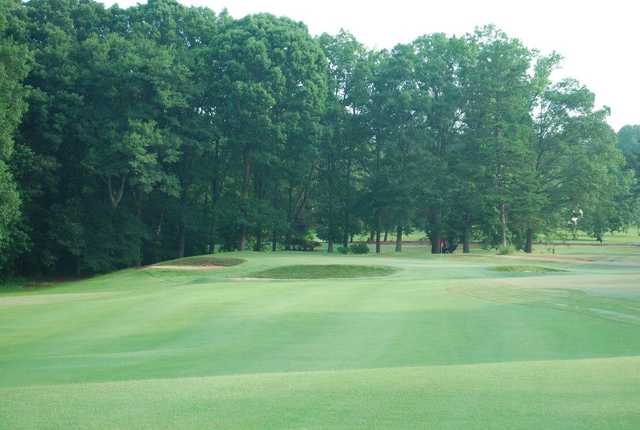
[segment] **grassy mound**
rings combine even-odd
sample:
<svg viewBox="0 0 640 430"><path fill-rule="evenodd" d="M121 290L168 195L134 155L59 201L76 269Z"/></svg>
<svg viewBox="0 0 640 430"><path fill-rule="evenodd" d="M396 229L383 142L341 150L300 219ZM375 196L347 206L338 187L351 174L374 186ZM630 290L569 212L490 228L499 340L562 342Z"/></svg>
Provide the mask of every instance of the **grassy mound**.
<svg viewBox="0 0 640 430"><path fill-rule="evenodd" d="M238 265L244 263L246 260L240 258L216 256L212 255L203 255L199 256L188 257L159 263L156 265L167 266L200 266L204 267L211 266L221 266L226 267Z"/></svg>
<svg viewBox="0 0 640 430"><path fill-rule="evenodd" d="M347 265L292 265L277 267L252 274L253 277L279 279L318 279L341 278L350 278L380 276L385 276L394 273L396 269L386 266Z"/></svg>
<svg viewBox="0 0 640 430"><path fill-rule="evenodd" d="M535 273L558 272L563 272L566 270L544 267L540 266L522 265L515 265L511 266L499 266L491 268L490 270L507 273Z"/></svg>

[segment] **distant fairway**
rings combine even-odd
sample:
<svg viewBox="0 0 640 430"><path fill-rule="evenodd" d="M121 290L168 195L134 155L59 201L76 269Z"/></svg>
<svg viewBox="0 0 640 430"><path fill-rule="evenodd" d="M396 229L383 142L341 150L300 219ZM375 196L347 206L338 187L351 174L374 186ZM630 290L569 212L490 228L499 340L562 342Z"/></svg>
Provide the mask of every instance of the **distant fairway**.
<svg viewBox="0 0 640 430"><path fill-rule="evenodd" d="M329 256L317 253L223 254L243 261L200 258L166 264L167 269L132 269L101 277L39 289L0 292L0 429L417 429L640 429L640 246L574 246L557 248L558 255L497 256L479 251L469 255L427 256L425 248L408 247L402 255L364 256ZM179 270L179 266L223 266L215 270ZM349 277L323 276L318 269Z"/></svg>

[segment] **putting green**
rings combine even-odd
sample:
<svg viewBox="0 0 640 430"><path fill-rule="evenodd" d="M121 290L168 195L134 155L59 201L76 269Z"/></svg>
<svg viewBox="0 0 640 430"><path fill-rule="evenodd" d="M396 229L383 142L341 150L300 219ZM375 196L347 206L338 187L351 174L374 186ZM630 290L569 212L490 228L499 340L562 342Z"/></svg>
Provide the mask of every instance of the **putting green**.
<svg viewBox="0 0 640 430"><path fill-rule="evenodd" d="M11 290L0 294L0 428L15 429L171 429L175 428L272 429L404 429L640 429L640 247L576 247L560 251L562 255L498 256L487 254L428 256L425 249L408 247L402 255L330 256L319 253L231 254L246 262L219 270L192 271L135 269L43 289ZM255 273L309 265L323 266L348 265L368 273L372 267L390 267L394 271L386 276L327 279L258 279ZM549 266L566 272L537 273L497 272L491 269L502 266Z"/></svg>

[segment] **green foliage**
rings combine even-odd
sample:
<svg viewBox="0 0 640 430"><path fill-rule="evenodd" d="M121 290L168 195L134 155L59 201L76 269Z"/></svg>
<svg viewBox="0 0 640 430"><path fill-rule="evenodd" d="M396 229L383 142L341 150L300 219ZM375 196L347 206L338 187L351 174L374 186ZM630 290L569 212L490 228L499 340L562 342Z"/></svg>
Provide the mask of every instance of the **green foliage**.
<svg viewBox="0 0 640 430"><path fill-rule="evenodd" d="M13 177L6 164L0 159L0 272L4 269L9 262L9 256L13 254L11 249L14 244L13 236L16 223L20 215L20 199Z"/></svg>
<svg viewBox="0 0 640 430"><path fill-rule="evenodd" d="M581 229L598 238L638 220L638 187L633 126L622 129L618 141L606 123L608 111L594 109L594 94L575 80L554 81L551 77L561 58L555 53L544 57L492 26L458 37L430 33L387 51L369 50L347 31L312 38L304 24L265 13L237 19L204 8L186 7L173 0L156 0L124 9L88 0L32 0L24 3L4 0L0 25L0 267L24 274L87 274L224 250L312 250L324 239L328 250L344 253L355 235L367 235L381 253L381 241L397 238L399 252L403 236L415 230L426 232L433 254L459 245L468 252L471 239L495 247L511 244L530 252L535 239L566 228L573 213L584 213L574 231ZM355 246L356 252L369 252L367 244Z"/></svg>
<svg viewBox="0 0 640 430"><path fill-rule="evenodd" d="M10 168L14 151L14 134L27 107L26 98L28 89L22 83L28 72L31 65L31 53L26 45L15 40L13 33L21 31L24 24L15 16L21 12L21 3L11 0L3 0L0 4L0 276L4 272L23 249L21 245L26 245L25 241L20 238L22 231L20 227L21 205L21 197L12 172Z"/></svg>
<svg viewBox="0 0 640 430"><path fill-rule="evenodd" d="M497 249L497 255L509 255L514 253L517 251L515 247L511 245L500 245Z"/></svg>
<svg viewBox="0 0 640 430"><path fill-rule="evenodd" d="M618 131L618 146L625 156L630 161L637 160L640 155L640 125L626 125Z"/></svg>
<svg viewBox="0 0 640 430"><path fill-rule="evenodd" d="M359 243L354 243L349 246L349 251L354 254L367 254L371 251L367 243L361 242Z"/></svg>
<svg viewBox="0 0 640 430"><path fill-rule="evenodd" d="M620 129L617 135L618 141L618 147L624 156L626 167L633 172L636 180L631 180L632 194L633 192L632 201L627 201L627 205L626 209L630 208L631 220L635 225L640 225L640 183L637 178L640 178L640 125L626 125Z"/></svg>

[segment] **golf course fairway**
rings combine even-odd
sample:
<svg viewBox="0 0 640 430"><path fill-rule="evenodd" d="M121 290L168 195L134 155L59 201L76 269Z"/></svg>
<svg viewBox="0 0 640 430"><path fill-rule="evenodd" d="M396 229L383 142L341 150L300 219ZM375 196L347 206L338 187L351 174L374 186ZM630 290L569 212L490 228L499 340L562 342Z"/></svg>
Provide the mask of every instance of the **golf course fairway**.
<svg viewBox="0 0 640 430"><path fill-rule="evenodd" d="M498 256L480 250L469 255L430 256L424 247L410 248L398 255L386 249L382 256L328 255L324 253L230 253L234 264L207 264L205 260L170 264L124 271L80 281L60 283L44 288L5 288L0 294L0 429L559 429L640 429L640 246L574 246L561 249L558 254ZM317 265L305 277L304 265ZM322 269L338 274L323 278ZM337 271L335 265L351 266Z"/></svg>

